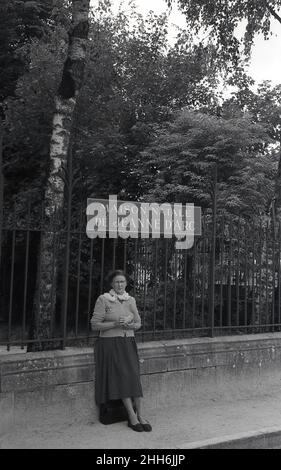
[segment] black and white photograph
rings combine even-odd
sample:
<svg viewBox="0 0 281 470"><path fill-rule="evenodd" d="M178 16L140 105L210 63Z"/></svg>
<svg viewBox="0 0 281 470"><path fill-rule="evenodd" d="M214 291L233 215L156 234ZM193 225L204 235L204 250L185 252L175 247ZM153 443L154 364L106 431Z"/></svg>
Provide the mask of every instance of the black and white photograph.
<svg viewBox="0 0 281 470"><path fill-rule="evenodd" d="M0 449L95 449L93 464L126 468L136 464L186 468L196 461L195 455L211 455L205 450L281 449L281 0L0 0Z"/></svg>

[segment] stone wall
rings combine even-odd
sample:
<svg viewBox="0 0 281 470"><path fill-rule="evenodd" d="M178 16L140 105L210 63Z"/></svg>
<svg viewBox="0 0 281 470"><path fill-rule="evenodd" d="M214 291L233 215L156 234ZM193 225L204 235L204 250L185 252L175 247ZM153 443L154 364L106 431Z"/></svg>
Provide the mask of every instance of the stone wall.
<svg viewBox="0 0 281 470"><path fill-rule="evenodd" d="M222 397L232 399L261 395L281 390L281 332L271 334L249 335L214 338L186 339L144 343L138 343L141 366L142 381L144 392L144 407L148 412L150 408L170 406L176 404L191 404L195 400L218 400ZM0 355L0 433L4 433L16 425L23 426L38 424L45 420L55 424L79 422L94 422L98 419L94 398L94 357L92 349L69 348L64 351L58 351L12 355Z"/></svg>

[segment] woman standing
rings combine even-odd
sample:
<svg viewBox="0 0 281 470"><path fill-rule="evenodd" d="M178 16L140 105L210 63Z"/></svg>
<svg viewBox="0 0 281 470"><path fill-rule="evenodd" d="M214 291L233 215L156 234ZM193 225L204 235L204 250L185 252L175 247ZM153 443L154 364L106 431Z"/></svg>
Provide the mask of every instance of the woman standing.
<svg viewBox="0 0 281 470"><path fill-rule="evenodd" d="M99 296L96 302L91 322L92 329L101 331L95 345L95 361L96 365L95 398L98 406L110 400L122 399L128 414L128 426L135 431L152 431L151 425L141 415L141 399L143 395L140 379L140 371L137 347L133 332L141 327L141 320L137 308L135 299L126 292L127 280L126 274L120 270L116 270L107 277L111 290Z"/></svg>

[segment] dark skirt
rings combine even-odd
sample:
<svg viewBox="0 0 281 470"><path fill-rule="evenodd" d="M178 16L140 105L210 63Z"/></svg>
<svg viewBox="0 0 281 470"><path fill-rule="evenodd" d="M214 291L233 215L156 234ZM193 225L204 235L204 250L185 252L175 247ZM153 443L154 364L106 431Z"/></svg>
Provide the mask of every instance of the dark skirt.
<svg viewBox="0 0 281 470"><path fill-rule="evenodd" d="M95 345L95 399L97 406L110 400L115 400L130 397L143 397L140 379L140 368L137 347L135 337L128 337L100 337L96 340Z"/></svg>

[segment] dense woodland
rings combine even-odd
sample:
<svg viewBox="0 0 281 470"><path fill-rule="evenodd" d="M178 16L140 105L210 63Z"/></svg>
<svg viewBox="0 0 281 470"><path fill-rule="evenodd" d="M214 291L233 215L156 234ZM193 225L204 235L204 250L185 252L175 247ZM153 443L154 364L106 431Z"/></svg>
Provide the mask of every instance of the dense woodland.
<svg viewBox="0 0 281 470"><path fill-rule="evenodd" d="M72 224L79 223L81 202L88 197L108 198L108 194L115 194L122 200L166 202L191 202L205 209L212 208L214 165L217 170L217 209L248 219L254 215L276 221L281 207L281 160L280 156L281 130L281 85L273 86L269 81L257 84L247 73L254 36L261 31L266 39L270 34L272 21L281 22L278 12L281 1L197 1L189 0L167 1L167 13L159 16L152 12L143 18L132 1L130 8L113 14L111 0L92 1L88 23L86 55L83 74L72 115L65 161L68 166L71 155L71 170L76 182L72 190ZM26 217L29 202L34 223L39 219L41 203L46 197L51 168L50 143L54 127L55 100L58 93L65 99L70 98L69 82L61 81L67 61L73 2L62 0L2 0L0 7L0 96L2 157L1 170L1 192L4 199L2 221L7 226ZM168 37L169 10L177 5L186 17L186 28L178 31L177 39L171 44ZM234 29L242 19L246 22L245 36L238 40ZM67 186L63 185L63 205L67 199ZM231 88L231 95L222 92L222 83L225 89ZM2 260L2 275L5 269L5 253ZM9 246L9 240L3 238L3 246ZM34 247L38 246L38 240L34 238ZM35 273L32 286L35 290Z"/></svg>

